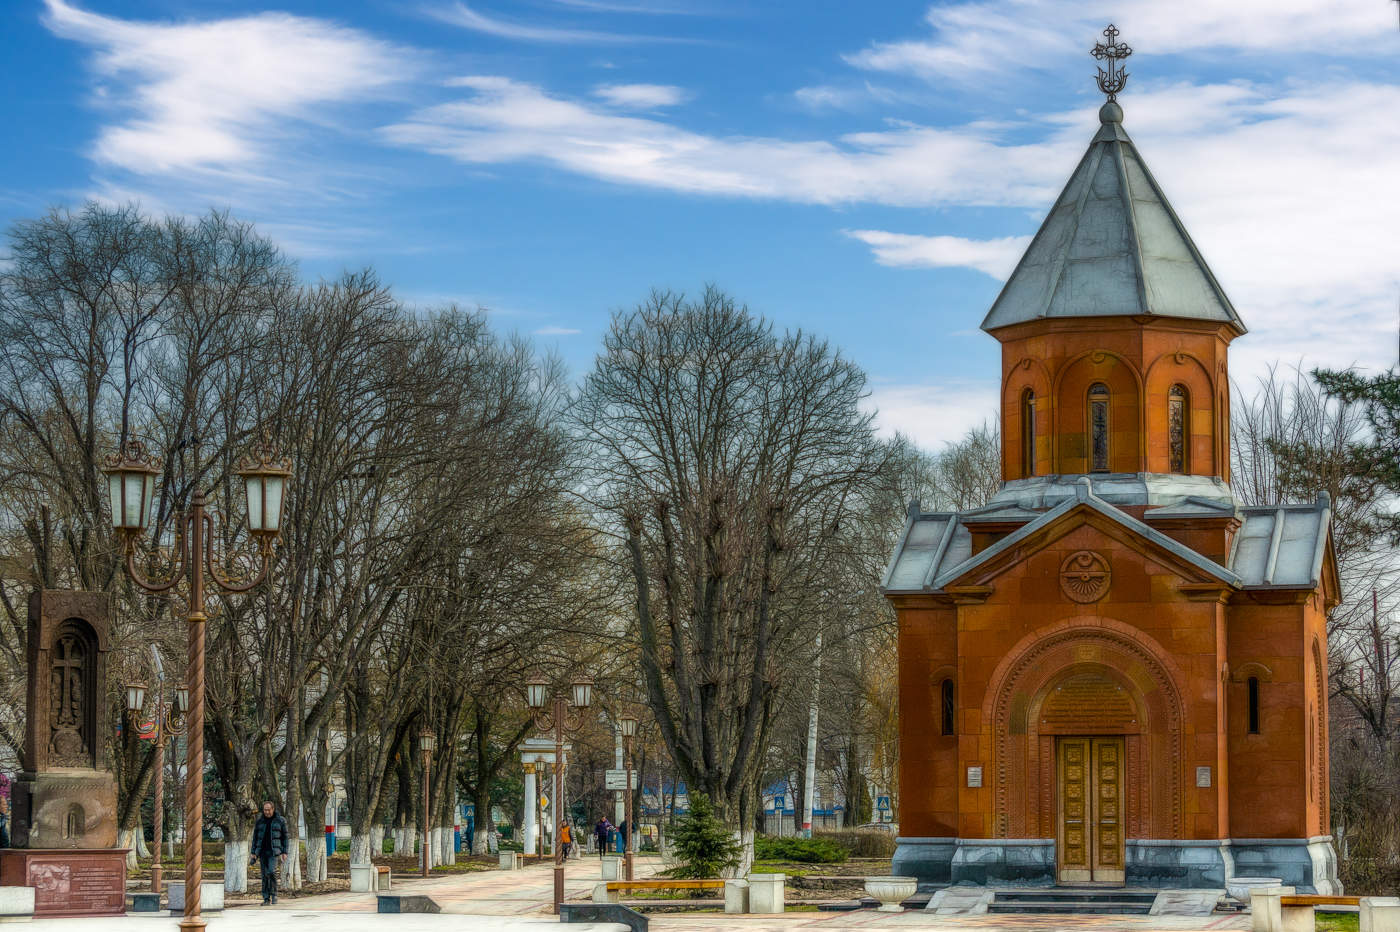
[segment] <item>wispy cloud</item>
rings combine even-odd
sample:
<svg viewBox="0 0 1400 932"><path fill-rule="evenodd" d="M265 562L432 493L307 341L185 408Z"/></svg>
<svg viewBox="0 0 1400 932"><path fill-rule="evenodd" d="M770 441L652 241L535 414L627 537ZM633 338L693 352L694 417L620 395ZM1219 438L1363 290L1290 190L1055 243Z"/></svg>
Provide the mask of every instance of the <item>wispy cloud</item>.
<svg viewBox="0 0 1400 932"><path fill-rule="evenodd" d="M691 95L685 89L670 85L644 84L610 84L595 87L592 94L617 107L636 109L654 109L678 105L688 100Z"/></svg>
<svg viewBox="0 0 1400 932"><path fill-rule="evenodd" d="M61 0L46 0L45 24L57 35L82 43L95 51L90 65L102 82L95 88L94 105L112 118L99 132L92 155L99 163L143 176L193 171L215 172L271 183L270 157L298 124L326 126L333 106L377 95L414 75L417 56L361 32L326 21L273 12L212 21L171 23L123 20L86 11Z"/></svg>
<svg viewBox="0 0 1400 932"><path fill-rule="evenodd" d="M1225 48L1264 52L1307 51L1355 55L1395 55L1394 42L1357 42L1363 39L1379 39L1395 32L1394 9L1382 4L1323 2L1315 0L1181 0L1171 3L1149 0L977 0L930 6L924 18L933 33L929 38L876 42L843 58L860 68L980 85L1005 80L1023 68L1049 68L1075 58L1081 61L1108 20L1117 24L1130 44L1136 36L1150 42L1155 54Z"/></svg>
<svg viewBox="0 0 1400 932"><path fill-rule="evenodd" d="M834 141L704 135L656 118L621 115L586 101L551 95L533 85L498 76L476 76L454 82L476 92L466 99L422 109L384 131L386 138L400 145L424 149L470 164L540 161L577 173L615 182L684 192L833 204L867 202L909 206L961 203L1016 205L1045 202L1072 166L1083 134L1057 129L1058 141L1018 144L1004 142L1001 129L983 126L941 128L903 125L886 131L849 134Z"/></svg>
<svg viewBox="0 0 1400 932"><path fill-rule="evenodd" d="M580 329L557 326L545 326L532 331L533 335L540 336L569 336L578 335L582 332Z"/></svg>
<svg viewBox="0 0 1400 932"><path fill-rule="evenodd" d="M877 263L887 266L913 268L942 268L963 267L975 269L999 280L1007 277L1031 240L1029 236L1007 237L983 240L943 235L932 236L903 234L876 230L845 230L845 234L870 246Z"/></svg>
<svg viewBox="0 0 1400 932"><path fill-rule="evenodd" d="M1400 122L1378 116L1400 111L1400 86L1349 82L1279 90L1243 84L1144 87L1124 101L1128 129L1246 321L1266 320L1248 350L1290 359L1322 342L1363 362L1393 344L1393 297L1400 284L1400 269L1382 258L1394 235L1394 203L1400 203ZM876 204L907 207L1006 206L1040 217L1069 174L1096 127L1091 107L995 126L977 123L946 127L894 124L878 131L848 134L831 141L709 135L661 119L623 115L502 77L475 77L463 83L476 93L462 100L421 110L385 131L386 139L471 164L540 163L609 182L693 194L835 205ZM1015 254L1014 236L993 247L950 239L902 239L888 235L863 237L881 261L961 264L996 275Z"/></svg>
<svg viewBox="0 0 1400 932"><path fill-rule="evenodd" d="M540 25L485 15L458 1L447 5L427 7L426 12L435 19L470 30L497 37L516 41L567 44L622 44L688 41L681 38L620 33L576 28Z"/></svg>

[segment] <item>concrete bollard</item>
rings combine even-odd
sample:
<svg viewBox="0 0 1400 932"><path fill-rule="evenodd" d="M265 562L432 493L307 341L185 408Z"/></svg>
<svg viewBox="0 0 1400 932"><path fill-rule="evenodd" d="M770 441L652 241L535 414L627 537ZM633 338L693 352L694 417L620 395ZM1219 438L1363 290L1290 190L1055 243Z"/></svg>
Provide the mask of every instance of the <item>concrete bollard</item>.
<svg viewBox="0 0 1400 932"><path fill-rule="evenodd" d="M516 852L503 849L498 852L499 863L498 864L499 869L508 870L512 870L516 868Z"/></svg>
<svg viewBox="0 0 1400 932"><path fill-rule="evenodd" d="M1360 932L1400 932L1400 898L1392 897L1362 897L1360 901Z"/></svg>
<svg viewBox="0 0 1400 932"><path fill-rule="evenodd" d="M724 910L726 914L744 914L749 912L749 882L742 879L726 879L724 887L724 897L725 905Z"/></svg>
<svg viewBox="0 0 1400 932"><path fill-rule="evenodd" d="M35 909L35 888L27 886L1 886L0 891L0 922L27 922L32 919Z"/></svg>
<svg viewBox="0 0 1400 932"><path fill-rule="evenodd" d="M222 911L224 907L224 886L222 882L203 882L201 886L201 913ZM172 914L183 914L185 903L185 881L170 881L165 884L167 896L167 907Z"/></svg>
<svg viewBox="0 0 1400 932"><path fill-rule="evenodd" d="M611 880L616 881L622 879L622 858L619 856L606 856L602 857L601 876L603 880Z"/></svg>
<svg viewBox="0 0 1400 932"><path fill-rule="evenodd" d="M1292 895L1297 891L1293 886L1278 886L1278 887L1256 888L1251 891L1250 903L1252 916L1252 932L1282 932L1281 896Z"/></svg>
<svg viewBox="0 0 1400 932"><path fill-rule="evenodd" d="M757 914L766 913L783 913L785 908L784 888L785 874L752 874L748 877L750 912Z"/></svg>
<svg viewBox="0 0 1400 932"><path fill-rule="evenodd" d="M620 902L620 896L618 891L609 891L607 887L607 882L603 881L595 884L593 888L592 898L592 902L597 903L616 903Z"/></svg>

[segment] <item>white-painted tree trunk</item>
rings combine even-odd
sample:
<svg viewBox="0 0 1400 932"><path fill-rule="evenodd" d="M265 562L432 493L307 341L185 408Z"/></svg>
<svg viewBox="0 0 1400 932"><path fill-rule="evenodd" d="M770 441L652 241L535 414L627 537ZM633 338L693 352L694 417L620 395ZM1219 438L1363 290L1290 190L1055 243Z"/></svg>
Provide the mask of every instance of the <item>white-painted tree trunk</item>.
<svg viewBox="0 0 1400 932"><path fill-rule="evenodd" d="M384 844L385 830L382 825L377 825L370 828L369 839L369 857L382 856Z"/></svg>
<svg viewBox="0 0 1400 932"><path fill-rule="evenodd" d="M226 841L224 861L224 884L226 893L246 893L248 889L248 873L251 839Z"/></svg>
<svg viewBox="0 0 1400 932"><path fill-rule="evenodd" d="M279 869L279 885L282 889L293 890L300 889L302 882L301 856L302 848L302 839L299 838L291 841L287 859Z"/></svg>
<svg viewBox="0 0 1400 932"><path fill-rule="evenodd" d="M350 865L355 866L370 865L372 856L372 845L373 829L369 835L359 834L352 834L350 841Z"/></svg>
<svg viewBox="0 0 1400 932"><path fill-rule="evenodd" d="M316 883L325 882L327 875L327 858L324 840L320 838L319 843L309 843L307 847L305 882L310 883Z"/></svg>
<svg viewBox="0 0 1400 932"><path fill-rule="evenodd" d="M738 877L747 877L753 865L755 849L755 833L753 828L749 827L735 833L740 851L740 860L736 872L731 876Z"/></svg>
<svg viewBox="0 0 1400 932"><path fill-rule="evenodd" d="M816 769L816 756L819 714L819 699L822 658L822 635L819 631L816 641L816 657L812 696L810 704L804 776L804 792L799 834L806 839L811 837ZM782 812L778 812L780 827L782 820Z"/></svg>
<svg viewBox="0 0 1400 932"><path fill-rule="evenodd" d="M121 829L118 836L118 847L127 849L126 860L127 871L137 870L139 866L138 856L134 841L135 832L131 829Z"/></svg>

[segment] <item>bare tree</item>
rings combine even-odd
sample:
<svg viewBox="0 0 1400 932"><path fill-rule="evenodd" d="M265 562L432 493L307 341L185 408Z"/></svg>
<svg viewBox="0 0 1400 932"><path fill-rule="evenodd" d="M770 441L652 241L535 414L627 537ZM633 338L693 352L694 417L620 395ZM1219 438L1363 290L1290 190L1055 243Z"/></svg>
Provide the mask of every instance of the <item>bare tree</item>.
<svg viewBox="0 0 1400 932"><path fill-rule="evenodd" d="M784 658L813 634L806 616L794 609L810 591L815 569L832 556L829 543L848 516L855 491L880 472L889 451L874 439L870 415L861 411L865 376L824 342L800 333L782 335L711 287L694 303L677 294L657 293L631 313L618 313L574 410L574 422L591 448L592 500L612 516L625 544L635 596L635 619L647 696L667 750L694 791L706 793L751 846L763 760Z"/></svg>

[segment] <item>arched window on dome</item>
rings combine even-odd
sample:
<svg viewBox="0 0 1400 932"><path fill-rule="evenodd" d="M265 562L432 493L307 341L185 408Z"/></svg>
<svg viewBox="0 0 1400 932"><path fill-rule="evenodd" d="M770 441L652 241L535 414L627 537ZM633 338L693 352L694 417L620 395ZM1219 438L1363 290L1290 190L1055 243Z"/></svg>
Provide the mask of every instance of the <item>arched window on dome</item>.
<svg viewBox="0 0 1400 932"><path fill-rule="evenodd" d="M1035 393L1029 388L1022 393L1021 404L1021 422L1022 436L1021 441L1022 477L1030 477L1036 475L1036 452L1035 448L1036 428Z"/></svg>
<svg viewBox="0 0 1400 932"><path fill-rule="evenodd" d="M1090 469L1094 472L1108 472L1110 459L1109 454L1109 391L1105 383L1097 382L1090 386L1088 393L1088 433L1090 441Z"/></svg>
<svg viewBox="0 0 1400 932"><path fill-rule="evenodd" d="M1189 462L1188 440L1189 436L1189 414L1188 395L1185 387L1180 384L1173 384L1168 393L1169 470L1173 473L1182 474L1188 472Z"/></svg>

